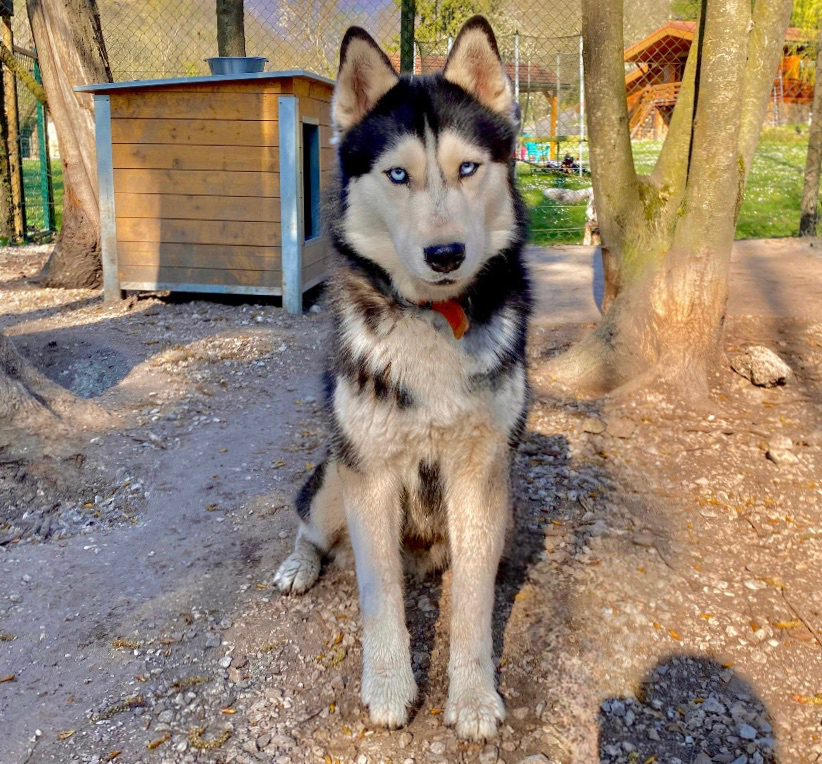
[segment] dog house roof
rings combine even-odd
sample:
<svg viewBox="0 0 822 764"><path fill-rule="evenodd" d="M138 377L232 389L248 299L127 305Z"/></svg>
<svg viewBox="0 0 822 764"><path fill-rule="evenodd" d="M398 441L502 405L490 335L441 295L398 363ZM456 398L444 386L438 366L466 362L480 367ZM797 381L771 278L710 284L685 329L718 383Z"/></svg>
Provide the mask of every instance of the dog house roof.
<svg viewBox="0 0 822 764"><path fill-rule="evenodd" d="M333 80L305 70L286 70L288 71L266 72L230 75L183 77L169 79L130 81L125 82L103 83L78 86L73 87L75 92L101 93L107 93L112 91L131 90L169 86L243 81L254 80L274 80L288 78L300 77L330 85L334 84Z"/></svg>

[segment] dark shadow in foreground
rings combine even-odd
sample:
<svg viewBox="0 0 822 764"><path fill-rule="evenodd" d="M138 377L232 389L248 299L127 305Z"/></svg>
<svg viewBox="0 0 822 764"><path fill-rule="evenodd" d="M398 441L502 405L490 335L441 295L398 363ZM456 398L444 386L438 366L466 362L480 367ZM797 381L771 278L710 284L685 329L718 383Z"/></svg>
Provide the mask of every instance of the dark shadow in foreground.
<svg viewBox="0 0 822 764"><path fill-rule="evenodd" d="M606 699L601 705L599 712L599 759L601 763L654 761L675 764L777 764L776 745L771 718L764 704L750 684L731 669L702 655L671 655L646 674L634 697Z"/></svg>

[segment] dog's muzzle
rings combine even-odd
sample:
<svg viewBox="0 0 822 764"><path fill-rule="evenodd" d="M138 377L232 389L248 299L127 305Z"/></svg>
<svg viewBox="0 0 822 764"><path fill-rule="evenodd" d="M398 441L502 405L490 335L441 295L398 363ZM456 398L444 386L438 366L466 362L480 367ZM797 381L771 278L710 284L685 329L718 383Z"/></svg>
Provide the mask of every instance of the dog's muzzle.
<svg viewBox="0 0 822 764"><path fill-rule="evenodd" d="M435 245L424 248L424 255L427 265L434 271L438 273L449 273L458 269L465 259L465 246L461 241L448 244L443 244Z"/></svg>

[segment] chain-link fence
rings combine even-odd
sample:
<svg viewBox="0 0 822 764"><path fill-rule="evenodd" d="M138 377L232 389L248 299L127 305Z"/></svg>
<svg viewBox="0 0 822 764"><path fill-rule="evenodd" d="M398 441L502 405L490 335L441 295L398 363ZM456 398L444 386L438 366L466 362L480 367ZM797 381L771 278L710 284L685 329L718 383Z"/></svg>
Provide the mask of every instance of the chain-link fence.
<svg viewBox="0 0 822 764"><path fill-rule="evenodd" d="M418 75L440 70L461 24L473 13L484 13L492 23L521 108L522 122L516 155L518 180L531 212L532 239L535 243L580 242L593 207L584 192L590 185L586 138L580 0L416 0L413 37L413 70ZM682 83L687 56L696 32L695 14L699 3L692 0L624 0L625 76L627 105L637 167L642 172L650 171L664 139ZM358 24L370 31L400 69L401 0L245 0L246 53L267 57L267 70L305 69L332 77L336 74L339 41L349 25ZM208 74L205 59L217 54L215 0L98 0L104 37L115 80L141 80ZM791 29L773 89L767 124L805 126L812 97L814 52L804 33ZM34 48L25 14L14 17L15 41L21 47Z"/></svg>
<svg viewBox="0 0 822 764"><path fill-rule="evenodd" d="M42 84L36 55L32 48L18 44L14 34L14 28L5 17L0 26L5 62L2 68L3 84L3 107L8 137L8 154L12 216L12 238L17 241L38 240L49 237L59 229L62 205L62 176L55 134L50 127L46 108L31 89ZM27 19L25 24L23 38L29 40ZM55 204L55 186L58 198Z"/></svg>
<svg viewBox="0 0 822 764"><path fill-rule="evenodd" d="M52 149L50 145L47 113L45 107L16 76L15 81L17 101L17 146L21 170L23 215L25 223L25 239L48 235L59 229L60 221L56 210L62 210L62 174L59 158L51 158ZM39 67L34 53L16 47L15 58L20 66L26 70L36 82L41 83ZM55 181L59 192L59 205L55 205Z"/></svg>

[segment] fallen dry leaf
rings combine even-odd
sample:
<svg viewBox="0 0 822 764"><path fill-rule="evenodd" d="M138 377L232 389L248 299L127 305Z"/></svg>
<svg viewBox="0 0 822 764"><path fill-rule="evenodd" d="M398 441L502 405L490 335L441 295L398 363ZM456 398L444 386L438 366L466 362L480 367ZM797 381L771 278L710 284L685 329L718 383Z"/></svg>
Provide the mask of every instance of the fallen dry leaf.
<svg viewBox="0 0 822 764"><path fill-rule="evenodd" d="M146 744L146 748L149 750L153 750L161 745L171 739L171 732L167 732L161 737L151 741Z"/></svg>

